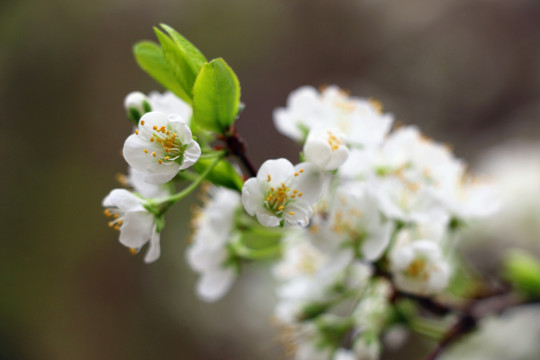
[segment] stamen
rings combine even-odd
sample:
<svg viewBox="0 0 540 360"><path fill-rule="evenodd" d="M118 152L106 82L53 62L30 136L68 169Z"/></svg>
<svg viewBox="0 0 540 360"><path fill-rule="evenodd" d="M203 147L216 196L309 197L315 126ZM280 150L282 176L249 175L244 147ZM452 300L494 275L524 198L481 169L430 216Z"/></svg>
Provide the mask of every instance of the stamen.
<svg viewBox="0 0 540 360"><path fill-rule="evenodd" d="M156 157L157 156L155 152L153 152L151 153L153 157Z"/></svg>
<svg viewBox="0 0 540 360"><path fill-rule="evenodd" d="M295 212L291 211L290 213L289 211L289 215L295 215Z"/></svg>
<svg viewBox="0 0 540 360"><path fill-rule="evenodd" d="M303 173L304 171L303 167L302 169L299 170L300 173Z"/></svg>
<svg viewBox="0 0 540 360"><path fill-rule="evenodd" d="M143 121L142 119L140 122L140 125L144 125L145 123L144 119Z"/></svg>
<svg viewBox="0 0 540 360"><path fill-rule="evenodd" d="M270 182L271 180L271 176L269 173L267 176L267 182Z"/></svg>
<svg viewBox="0 0 540 360"><path fill-rule="evenodd" d="M153 130L158 130L157 126L154 125L153 128Z"/></svg>
<svg viewBox="0 0 540 360"><path fill-rule="evenodd" d="M162 160L160 159L158 159L158 163L161 164L162 164Z"/></svg>
<svg viewBox="0 0 540 360"><path fill-rule="evenodd" d="M147 154L148 154L148 150L146 149L142 150Z"/></svg>
<svg viewBox="0 0 540 360"><path fill-rule="evenodd" d="M129 252L133 255L136 255L137 254L137 250L133 248L129 248Z"/></svg>
<svg viewBox="0 0 540 360"><path fill-rule="evenodd" d="M138 135L139 135L139 130L137 130L139 129L135 130L135 134Z"/></svg>

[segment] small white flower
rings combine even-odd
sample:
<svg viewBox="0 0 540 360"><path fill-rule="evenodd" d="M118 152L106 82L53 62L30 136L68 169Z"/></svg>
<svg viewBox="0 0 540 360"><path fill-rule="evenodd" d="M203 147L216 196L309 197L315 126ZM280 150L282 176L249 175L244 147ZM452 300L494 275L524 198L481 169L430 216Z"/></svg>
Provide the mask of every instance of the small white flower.
<svg viewBox="0 0 540 360"><path fill-rule="evenodd" d="M218 300L229 290L237 276L235 269L231 266L223 266L228 257L227 244L231 240L234 222L234 215L240 204L240 195L236 192L223 188L215 188L211 190L212 197L201 211L195 218L196 226L192 244L187 250L186 254L188 262L193 269L202 275L197 284L197 293L200 298L206 301L211 302Z"/></svg>
<svg viewBox="0 0 540 360"><path fill-rule="evenodd" d="M347 135L347 141L349 145L368 147L376 146L380 144L390 129L393 119L391 115L381 113L381 104L375 101L352 97L349 97L348 93L335 86L330 86L324 89L319 93L315 88L305 86L294 91L289 95L286 108L275 109L274 120L277 130L294 140L302 141L309 131L317 127L334 127L339 129Z"/></svg>
<svg viewBox="0 0 540 360"><path fill-rule="evenodd" d="M397 242L390 255L391 269L396 286L400 289L407 292L423 295L429 295L441 292L446 289L451 275L451 268L444 256L441 248L438 242L427 239L412 240L408 239L408 230L403 230L398 236Z"/></svg>
<svg viewBox="0 0 540 360"><path fill-rule="evenodd" d="M104 214L112 219L109 223L110 227L120 231L120 243L132 249L134 253L139 251L146 243L149 243L149 248L145 256L144 260L147 264L158 259L160 255L160 235L156 230L154 215L144 208L145 201L127 190L123 189L114 189L104 199L102 204L106 209Z"/></svg>
<svg viewBox="0 0 540 360"><path fill-rule="evenodd" d="M312 205L319 197L322 187L322 175L316 165L308 163L302 163L294 166L287 160L282 158L275 160L268 160L261 166L256 177L246 181L242 190L242 200L244 207L248 214L257 216L258 221L265 226L279 226L282 219L291 224L307 225L312 214Z"/></svg>
<svg viewBox="0 0 540 360"><path fill-rule="evenodd" d="M197 161L201 154L201 150L197 142L193 140L191 131L182 118L174 114L169 115L159 112L149 112L142 117L134 134L128 137L124 145L123 152L125 158L129 165L145 174L144 180L149 183L159 184L167 182L173 178L178 172L191 166Z"/></svg>
<svg viewBox="0 0 540 360"><path fill-rule="evenodd" d="M346 244L352 245L365 260L374 261L380 258L388 246L393 227L393 223L384 219L381 215L376 201L366 190L365 185L358 183L343 183L333 194L327 209L317 209L310 227L312 240L315 245L324 250L332 251L342 247Z"/></svg>
<svg viewBox="0 0 540 360"><path fill-rule="evenodd" d="M347 159L349 151L345 143L345 135L338 128L322 128L310 131L303 149L306 161L314 163L322 169L328 171L334 170L341 166Z"/></svg>
<svg viewBox="0 0 540 360"><path fill-rule="evenodd" d="M132 92L127 95L124 100L124 107L128 112L132 109L136 110L140 116L141 116L148 111L151 110L150 99L146 95L141 92Z"/></svg>

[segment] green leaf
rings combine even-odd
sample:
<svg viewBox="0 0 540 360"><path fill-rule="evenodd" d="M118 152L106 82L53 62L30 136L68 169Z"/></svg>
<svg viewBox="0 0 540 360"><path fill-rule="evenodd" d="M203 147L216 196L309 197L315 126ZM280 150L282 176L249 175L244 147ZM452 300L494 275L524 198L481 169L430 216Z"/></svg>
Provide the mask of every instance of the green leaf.
<svg viewBox="0 0 540 360"><path fill-rule="evenodd" d="M192 90L197 74L193 69L183 49L174 41L168 36L155 27L154 29L155 33L160 43L168 67L171 73L189 98L192 99Z"/></svg>
<svg viewBox="0 0 540 360"><path fill-rule="evenodd" d="M540 261L530 254L522 250L513 249L506 254L505 264L505 276L509 281L513 283L516 288L525 294L534 297L540 297Z"/></svg>
<svg viewBox="0 0 540 360"><path fill-rule="evenodd" d="M243 181L241 177L235 170L231 164L225 160L221 160L208 175L207 180L213 183L213 184L223 186L240 192L243 186ZM199 159L199 161L193 165L193 168L196 172L201 173L209 166L211 165L214 160L212 159Z"/></svg>
<svg viewBox="0 0 540 360"><path fill-rule="evenodd" d="M136 60L140 67L160 84L191 105L192 101L191 97L186 93L175 77L170 71L162 50L156 43L148 41L143 41L136 44L133 49Z"/></svg>
<svg viewBox="0 0 540 360"><path fill-rule="evenodd" d="M195 74L199 73L202 67L207 60L203 54L190 42L171 27L165 24L160 24L161 26L169 35L180 48L184 52L187 61Z"/></svg>
<svg viewBox="0 0 540 360"><path fill-rule="evenodd" d="M219 58L211 61L203 66L196 80L193 90L193 121L203 128L209 130L220 133L224 133L229 126L233 124L239 111L240 99L240 87L239 82L235 74L223 59Z"/></svg>

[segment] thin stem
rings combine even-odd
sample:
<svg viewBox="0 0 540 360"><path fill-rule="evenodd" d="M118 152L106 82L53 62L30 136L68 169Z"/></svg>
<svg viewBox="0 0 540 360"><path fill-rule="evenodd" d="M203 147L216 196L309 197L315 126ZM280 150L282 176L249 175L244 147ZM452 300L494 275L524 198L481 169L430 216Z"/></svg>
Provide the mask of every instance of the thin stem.
<svg viewBox="0 0 540 360"><path fill-rule="evenodd" d="M163 215L170 207L180 200L187 196L197 188L200 184L208 175L212 170L219 162L222 158L222 156L218 156L207 169L187 187L180 192L171 196L160 202L158 206L159 208L159 215Z"/></svg>

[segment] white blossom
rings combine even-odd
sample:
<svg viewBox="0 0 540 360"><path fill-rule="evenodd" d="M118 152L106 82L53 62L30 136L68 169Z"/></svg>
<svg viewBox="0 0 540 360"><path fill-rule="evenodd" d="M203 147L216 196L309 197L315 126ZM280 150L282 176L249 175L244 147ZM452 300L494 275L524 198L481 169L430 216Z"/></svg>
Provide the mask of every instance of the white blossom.
<svg viewBox="0 0 540 360"><path fill-rule="evenodd" d="M324 250L331 250L341 247L346 243L352 245L365 260L374 261L380 258L388 246L393 227L393 223L382 218L376 201L363 184L357 183L346 183L339 186L335 192L331 194L330 204L325 208L317 208L310 229L314 244Z"/></svg>
<svg viewBox="0 0 540 360"><path fill-rule="evenodd" d="M445 290L450 279L451 271L450 265L443 253L440 243L431 239L412 239L408 230L402 230L399 234L395 245L392 250L390 257L391 269L396 286L400 289L407 292L423 295L431 295Z"/></svg>
<svg viewBox="0 0 540 360"><path fill-rule="evenodd" d="M149 183L159 184L167 182L173 178L180 170L188 168L196 162L201 154L201 150L197 142L193 140L191 131L182 118L174 114L169 115L159 112L149 112L142 117L134 134L128 137L124 145L123 152L125 158L129 165L145 174L144 180Z"/></svg>
<svg viewBox="0 0 540 360"><path fill-rule="evenodd" d="M463 163L454 157L448 148L424 137L414 126L400 128L392 133L382 146L375 164L378 176L369 178L370 191L378 198L381 209L388 217L408 222L419 222L440 221L444 218L448 219L451 215L447 205L452 201L450 198L457 186L461 185L465 167Z"/></svg>
<svg viewBox="0 0 540 360"><path fill-rule="evenodd" d="M191 267L201 275L197 284L197 293L200 298L206 301L211 302L218 300L229 290L237 276L234 267L224 265L228 258L227 244L231 241L232 233L234 229L234 219L235 213L240 205L240 195L236 192L223 188L215 188L210 191L212 196L205 206L195 217L195 231L193 237L193 242L187 250L186 256Z"/></svg>
<svg viewBox="0 0 540 360"><path fill-rule="evenodd" d="M308 163L302 163L294 166L287 160L282 158L275 160L268 160L261 166L256 177L246 181L242 190L242 200L244 207L248 214L257 216L258 221L265 226L278 226L283 219L290 224L306 226L312 214L312 204L318 199L322 186L322 175L315 165Z"/></svg>
<svg viewBox="0 0 540 360"><path fill-rule="evenodd" d="M304 154L306 161L314 163L322 169L328 171L334 170L341 166L347 159L349 151L345 143L345 135L338 128L323 128L310 131L303 149Z"/></svg>
<svg viewBox="0 0 540 360"><path fill-rule="evenodd" d="M146 243L149 243L149 247L144 259L147 264L158 259L160 255L160 234L156 232L155 216L144 208L145 200L124 189L113 189L104 199L102 205L106 208L105 215L111 219L109 226L120 232L119 242L130 248L135 253L139 251Z"/></svg>
<svg viewBox="0 0 540 360"><path fill-rule="evenodd" d="M302 141L311 129L319 127L328 127L337 128L347 135L348 144L357 146L370 147L378 145L384 138L390 129L393 120L391 115L381 113L381 104L375 101L351 97L344 91L335 86L330 86L319 92L311 87L302 87L291 93L287 101L287 107L276 109L274 113L274 121L277 128L281 133L297 141Z"/></svg>

